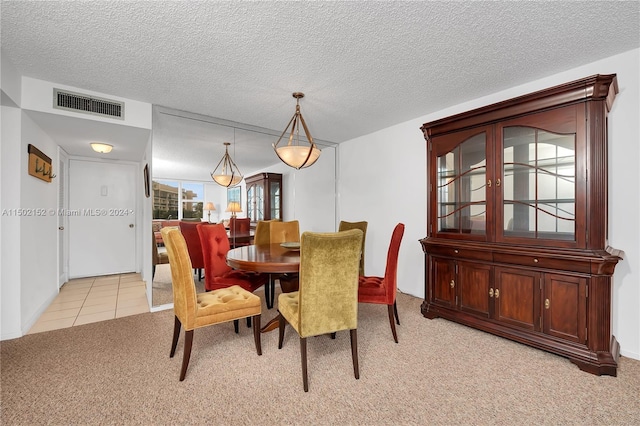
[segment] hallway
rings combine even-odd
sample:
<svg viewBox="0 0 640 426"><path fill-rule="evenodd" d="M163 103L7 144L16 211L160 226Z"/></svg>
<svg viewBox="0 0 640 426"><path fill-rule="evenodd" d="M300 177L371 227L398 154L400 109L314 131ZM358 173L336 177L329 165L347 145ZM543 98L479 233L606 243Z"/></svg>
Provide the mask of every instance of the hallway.
<svg viewBox="0 0 640 426"><path fill-rule="evenodd" d="M75 326L132 315L149 312L145 284L138 273L125 274L73 279L63 285L59 294L30 330L28 334Z"/></svg>

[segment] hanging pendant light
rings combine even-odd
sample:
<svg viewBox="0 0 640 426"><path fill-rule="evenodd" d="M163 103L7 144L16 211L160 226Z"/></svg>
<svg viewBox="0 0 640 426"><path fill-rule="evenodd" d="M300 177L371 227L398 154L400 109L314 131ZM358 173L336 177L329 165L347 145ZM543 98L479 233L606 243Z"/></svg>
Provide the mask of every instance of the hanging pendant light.
<svg viewBox="0 0 640 426"><path fill-rule="evenodd" d="M291 95L296 99L296 110L294 115L276 143L272 145L279 159L289 166L298 169L309 167L315 163L321 154L321 150L315 144L300 111L299 99L305 96L300 92L295 92ZM310 145L300 145L300 124L302 124L303 129L309 144ZM291 127L287 145L278 146L284 135L289 131L289 127Z"/></svg>
<svg viewBox="0 0 640 426"><path fill-rule="evenodd" d="M211 174L212 179L218 184L225 187L233 187L237 185L242 181L243 177L234 161L231 158L228 151L229 142L224 142L225 148L225 153L213 172Z"/></svg>

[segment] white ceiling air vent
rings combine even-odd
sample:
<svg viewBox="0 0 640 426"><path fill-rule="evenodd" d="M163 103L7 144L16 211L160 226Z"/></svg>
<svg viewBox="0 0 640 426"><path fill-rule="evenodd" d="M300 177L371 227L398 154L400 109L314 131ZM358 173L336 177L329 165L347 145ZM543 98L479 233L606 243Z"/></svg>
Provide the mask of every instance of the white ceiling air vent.
<svg viewBox="0 0 640 426"><path fill-rule="evenodd" d="M124 119L124 102L115 101L111 100L98 98L86 95L75 93L54 88L54 98L53 107L66 110L87 113L100 116L120 119Z"/></svg>

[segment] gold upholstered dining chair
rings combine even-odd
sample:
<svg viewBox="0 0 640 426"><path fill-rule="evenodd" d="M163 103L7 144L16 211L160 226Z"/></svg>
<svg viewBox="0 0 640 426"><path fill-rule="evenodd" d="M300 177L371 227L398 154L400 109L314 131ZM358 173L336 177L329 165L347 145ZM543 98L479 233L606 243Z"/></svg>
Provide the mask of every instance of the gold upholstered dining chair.
<svg viewBox="0 0 640 426"><path fill-rule="evenodd" d="M236 285L203 293L196 293L191 263L185 240L179 229L162 228L161 232L168 253L171 270L175 321L170 356L174 357L181 328L184 325L185 335L183 359L180 377L180 381L184 380L190 359L194 329L207 326L232 321L238 331L238 320L244 318L252 318L255 347L258 355L262 355L260 331L261 301L259 297Z"/></svg>
<svg viewBox="0 0 640 426"><path fill-rule="evenodd" d="M278 244L292 242L300 242L300 238L299 221L295 220L291 221L278 221L271 221L269 226L270 242L272 244ZM275 284L274 277L270 276L269 282L265 289L266 306L270 309L272 308L275 300ZM282 274L277 277L282 288L284 281L284 285L293 288L297 287L298 274Z"/></svg>
<svg viewBox="0 0 640 426"><path fill-rule="evenodd" d="M353 229L360 229L363 233L362 247L359 271L359 275L362 276L364 275L365 267L364 269L365 261L365 244L366 234L368 223L367 221L352 222L342 221L339 224L338 232Z"/></svg>
<svg viewBox="0 0 640 426"><path fill-rule="evenodd" d="M257 222L254 235L254 242L253 240L254 245L258 245L271 244L270 231L270 226L271 222L280 221L279 219L275 219L271 220L261 220Z"/></svg>
<svg viewBox="0 0 640 426"><path fill-rule="evenodd" d="M301 239L299 290L294 292L280 294L278 299L279 321L279 338L278 349L282 348L286 321L296 330L300 337L302 371L304 392L308 392L307 355L307 337L334 333L338 331L349 330L350 334L353 366L355 379L359 379L359 372L357 347L358 287L358 273L361 247L363 235L361 230L353 229L345 232L329 233L304 232Z"/></svg>

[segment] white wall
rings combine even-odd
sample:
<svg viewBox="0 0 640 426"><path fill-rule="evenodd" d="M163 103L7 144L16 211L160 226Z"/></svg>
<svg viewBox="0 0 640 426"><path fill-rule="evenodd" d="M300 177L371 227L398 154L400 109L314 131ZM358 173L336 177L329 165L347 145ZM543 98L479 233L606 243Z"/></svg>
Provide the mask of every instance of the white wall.
<svg viewBox="0 0 640 426"><path fill-rule="evenodd" d="M0 276L0 331L2 339L21 337L20 283L21 279L20 260L21 247L20 236L20 227L21 217L11 214L20 208L20 187L22 179L20 164L20 153L22 146L19 142L7 143L9 141L20 141L21 123L21 112L19 108L9 107L2 105L2 113L0 155L2 175L0 198L0 205L2 212L0 219L0 257L1 261Z"/></svg>
<svg viewBox="0 0 640 426"><path fill-rule="evenodd" d="M320 157L315 164L307 168L297 170L279 162L266 169L248 174L252 175L262 172L279 173L283 175L283 221L297 220L300 222L300 231L327 232L333 232L337 229L336 222L336 185L335 181L336 171L336 149L331 147L324 147ZM247 196L246 191L243 187L243 197Z"/></svg>
<svg viewBox="0 0 640 426"><path fill-rule="evenodd" d="M617 73L620 90L609 117L609 241L612 246L625 252L625 259L618 264L614 277L613 294L613 333L620 343L622 355L640 359L640 248L640 160L639 53L637 49L458 105L341 144L339 148L339 220L369 220L365 265L367 274L382 274L391 231L396 222L405 222L406 228L399 259L398 286L401 291L424 298L424 257L418 240L426 235L426 143L419 128L423 123L592 75Z"/></svg>
<svg viewBox="0 0 640 426"><path fill-rule="evenodd" d="M1 95L2 99L1 116L1 122L0 167L2 171L2 177L0 181L0 209L3 213L0 217L0 339L20 337L22 333L21 329L20 282L21 275L20 264L20 226L21 218L10 213L17 210L20 206L20 189L22 179L20 157L22 146L19 142L21 138L21 112L19 108L21 93L21 80L13 65L0 54L1 70Z"/></svg>
<svg viewBox="0 0 640 426"><path fill-rule="evenodd" d="M58 206L57 193L57 181L46 182L28 174L28 158L27 145L32 144L46 155L52 159L53 174L57 174L58 156L58 145L22 110L22 126L19 163L21 176L20 201L20 208L28 213L39 212L35 215L28 214L20 219L20 260L21 278L19 282L21 297L21 326L24 334L32 326L58 293L58 276L57 259L58 243L57 216L50 212L55 212Z"/></svg>

